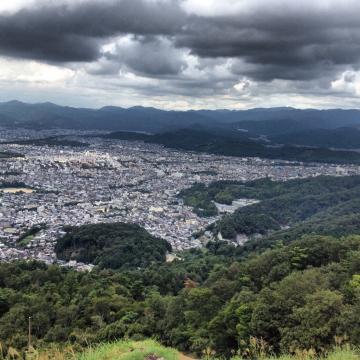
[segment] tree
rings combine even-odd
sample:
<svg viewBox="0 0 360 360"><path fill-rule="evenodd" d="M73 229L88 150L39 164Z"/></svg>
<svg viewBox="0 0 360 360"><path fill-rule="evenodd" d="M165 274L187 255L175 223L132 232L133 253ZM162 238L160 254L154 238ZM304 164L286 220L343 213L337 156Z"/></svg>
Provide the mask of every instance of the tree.
<svg viewBox="0 0 360 360"><path fill-rule="evenodd" d="M328 290L319 290L312 294L308 294L305 298L305 305L294 309L291 315L291 326L285 326L280 328L281 338L281 348L285 351L293 351L296 349L304 349L315 348L318 352L323 350L325 345L330 346L333 342L340 323L339 316L343 309L343 297L339 292Z"/></svg>

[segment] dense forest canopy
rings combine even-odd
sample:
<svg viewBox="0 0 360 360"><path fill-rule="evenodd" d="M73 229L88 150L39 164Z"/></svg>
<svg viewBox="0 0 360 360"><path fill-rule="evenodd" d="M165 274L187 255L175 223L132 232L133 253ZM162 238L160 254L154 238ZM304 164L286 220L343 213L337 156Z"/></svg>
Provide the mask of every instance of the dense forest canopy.
<svg viewBox="0 0 360 360"><path fill-rule="evenodd" d="M152 236L145 230L136 224L114 223L108 224L97 224L85 225L78 227L67 227L67 234L58 240L55 249L58 258L64 260L74 260L86 263L91 263L97 265L101 268L122 269L145 267L154 262L164 262L166 259L166 253L171 250L171 245L165 240Z"/></svg>
<svg viewBox="0 0 360 360"><path fill-rule="evenodd" d="M206 203L214 199L228 203L234 198L245 197L260 200L258 204L248 206L222 220L214 226L219 226L233 216L252 218L254 228L264 227L264 237L251 239L243 246L236 247L224 241L210 241L205 248L183 251L171 262L165 262L165 253L171 249L164 240L155 238L137 225L127 224L100 224L68 228L65 236L59 240L56 249L59 257L97 264L92 272L78 272L74 270L31 261L0 264L0 341L6 347L11 345L19 349L27 347L28 317L32 318L33 344L38 347L46 347L55 344L72 344L76 350L93 344L126 338L139 339L152 337L169 346L201 356L206 348L215 352L217 357L230 358L234 353L243 354L251 345L251 339L262 339L273 353L293 353L298 349L313 349L322 354L333 347L335 336L343 338L354 346L360 346L360 229L358 217L360 176L348 177L320 177L279 182L263 179L250 182L217 182L208 186L198 185L184 193ZM268 216L278 225L288 222L291 228L269 231Z"/></svg>
<svg viewBox="0 0 360 360"><path fill-rule="evenodd" d="M266 235L274 231L279 231L290 226L292 230L284 230L274 233L282 239L292 232L298 235L305 233L335 234L340 235L354 233L360 229L355 218L360 212L359 202L360 190L360 176L337 177L321 176L316 178L296 179L284 182L276 182L269 179L262 179L244 183L245 182L222 181L213 183L208 186L201 184L196 184L192 187L183 191L179 194L187 205L192 206L199 215L207 215L212 209L214 201L225 204L229 204L236 199L243 198L260 200L258 203L237 209L233 214L227 215L210 227L216 235L219 231L226 239L233 239L239 233L249 235L259 234ZM352 227L350 219L354 219ZM331 224L338 224L335 228Z"/></svg>
<svg viewBox="0 0 360 360"><path fill-rule="evenodd" d="M312 235L285 246L279 245L259 255L254 254L242 260L238 259L233 247L224 243L209 243L207 249L184 252L181 260L159 265L151 265L144 270L120 271L101 269L83 273L35 262L0 264L0 340L5 344L10 344L19 348L26 346L28 316L32 316L34 342L42 345L67 342L80 346L127 337L138 338L155 337L164 344L199 354L208 347L215 350L218 356L230 356L233 352L248 346L250 336L264 339L275 352L314 348L319 352L332 347L335 335L346 335L352 344L360 345L360 240L359 236L337 237Z"/></svg>

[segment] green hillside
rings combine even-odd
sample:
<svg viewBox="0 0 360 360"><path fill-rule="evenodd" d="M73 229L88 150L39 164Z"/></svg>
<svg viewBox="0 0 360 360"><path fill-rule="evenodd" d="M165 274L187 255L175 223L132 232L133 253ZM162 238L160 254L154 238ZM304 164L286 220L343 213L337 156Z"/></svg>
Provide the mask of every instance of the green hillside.
<svg viewBox="0 0 360 360"><path fill-rule="evenodd" d="M309 233L331 235L341 235L357 233L360 231L360 224L357 220L360 210L360 176L337 177L321 176L316 178L298 179L282 182L276 182L269 179L262 179L249 182L224 181L214 182L207 186L200 184L196 184L190 188L180 192L179 197L183 198L185 204L193 207L194 211L200 215L213 215L217 213L214 203L230 204L233 200L241 198L256 199L258 203L237 209L233 214L224 216L221 220L209 227L216 235L219 231L225 239L234 239L238 233L249 235L260 234L268 236L260 240L254 240L257 244L263 241L265 249L277 240L290 241ZM254 242L250 242L244 247L248 247Z"/></svg>
<svg viewBox="0 0 360 360"><path fill-rule="evenodd" d="M335 336L346 336L346 342L355 346L360 346L360 237L356 235L338 238L313 235L293 242L286 246L278 246L259 255L253 254L245 259L237 257L234 247L221 243L209 244L207 249L184 252L179 260L170 263L150 265L145 269L129 271L116 271L96 269L91 272L81 272L33 262L0 263L0 340L3 345L23 349L27 347L28 317L32 317L32 343L36 346L55 344L72 344L79 348L126 338L156 338L164 345L201 356L204 350L211 348L220 357L228 357L237 352L243 353L252 343L252 338L263 339L271 351L277 354L298 350L316 349L317 354L333 348Z"/></svg>
<svg viewBox="0 0 360 360"><path fill-rule="evenodd" d="M97 265L102 268L121 269L125 269L141 267L145 267L154 262L164 262L166 259L166 253L171 250L171 246L166 240L155 237L149 234L146 230L135 224L118 223L100 224L93 224L67 228L67 234L58 240L55 249L58 258L64 260L74 260L86 263L91 263Z"/></svg>

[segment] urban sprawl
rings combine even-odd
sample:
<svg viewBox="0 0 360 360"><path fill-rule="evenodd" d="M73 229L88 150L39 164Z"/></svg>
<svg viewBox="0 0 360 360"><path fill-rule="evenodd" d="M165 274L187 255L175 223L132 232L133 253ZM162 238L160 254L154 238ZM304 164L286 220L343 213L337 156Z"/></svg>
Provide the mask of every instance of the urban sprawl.
<svg viewBox="0 0 360 360"><path fill-rule="evenodd" d="M288 162L253 158L228 157L179 151L165 148L158 145L90 137L85 132L56 130L46 131L0 129L1 151L20 153L24 157L5 158L0 160L0 260L5 261L16 259L37 259L49 263L58 262L54 250L56 239L65 234L63 226L96 223L119 222L137 223L154 235L168 240L175 251L202 245L192 235L219 218L199 218L177 195L179 191L197 182L208 183L218 180L229 180L246 181L266 177L279 181L295 178L323 175L347 175L360 173L359 165L338 166L333 164L292 164ZM88 143L86 147L3 144L14 140L35 139L64 135L60 138ZM240 199L229 207L218 204L220 212L231 211L240 206L245 206L251 202ZM41 230L32 235L22 236L35 226ZM84 269L90 268L83 264L62 264ZM13 188L5 184L19 184Z"/></svg>

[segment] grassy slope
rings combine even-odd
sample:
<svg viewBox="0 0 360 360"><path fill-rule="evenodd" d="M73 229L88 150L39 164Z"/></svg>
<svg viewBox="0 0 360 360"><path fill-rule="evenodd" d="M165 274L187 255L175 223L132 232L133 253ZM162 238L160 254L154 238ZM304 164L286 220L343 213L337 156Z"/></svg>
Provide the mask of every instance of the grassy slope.
<svg viewBox="0 0 360 360"><path fill-rule="evenodd" d="M36 350L33 356L26 357L32 360L97 360L197 360L181 353L174 349L162 346L156 341L150 339L142 341L121 341L100 345L97 347L91 348L77 356L73 350L62 352L55 349L55 351L47 351L38 353ZM360 351L350 350L346 345L343 349L337 348L331 353L325 357L306 356L305 353L299 353L297 356L285 355L278 357L265 357L253 354L255 359L262 360L360 360ZM219 360L216 356L208 355L204 354L203 360ZM240 357L236 356L230 360L247 360ZM8 356L5 359L12 358Z"/></svg>
<svg viewBox="0 0 360 360"><path fill-rule="evenodd" d="M152 340L146 340L138 342L130 341L122 341L103 345L94 349L90 349L79 357L79 360L115 360L119 359L124 360L141 360L145 359L151 355L155 355L158 358L162 358L165 360L180 360L180 354L174 349L164 347Z"/></svg>
<svg viewBox="0 0 360 360"><path fill-rule="evenodd" d="M350 350L337 350L325 357L320 359L325 360L359 360L360 356L354 352ZM301 355L293 357L294 356L285 356L287 355L276 358L266 358L261 360L310 360L312 359L315 360L319 358L309 357L302 357ZM237 359L240 360L242 359Z"/></svg>
<svg viewBox="0 0 360 360"><path fill-rule="evenodd" d="M137 342L131 341L121 341L102 345L98 347L87 351L79 356L78 360L139 360L160 358L164 360L191 360L191 358L187 357L173 349L165 347L153 340L146 340ZM350 350L341 350L339 349L330 354L325 358L321 358L324 360L360 360L360 355ZM276 357L260 358L263 360L297 360L299 359L306 360L315 359L312 357L299 356L295 357L285 355L277 358ZM231 360L242 360L238 356Z"/></svg>

